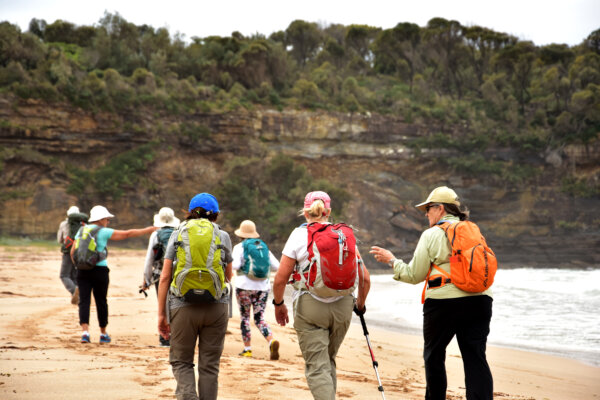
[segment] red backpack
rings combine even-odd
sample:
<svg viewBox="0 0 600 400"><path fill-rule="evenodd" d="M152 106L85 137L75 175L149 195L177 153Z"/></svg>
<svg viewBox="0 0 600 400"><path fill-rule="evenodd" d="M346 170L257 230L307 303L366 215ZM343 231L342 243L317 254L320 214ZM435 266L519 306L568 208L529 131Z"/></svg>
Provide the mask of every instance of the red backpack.
<svg viewBox="0 0 600 400"><path fill-rule="evenodd" d="M450 282L463 291L474 293L480 293L490 288L493 283L498 264L495 254L487 244L477 225L470 221L462 221L455 223L441 221L438 225L445 233L450 243L452 250L450 258L450 274L436 265L432 265L426 278L422 296L422 303L424 300L426 287L441 287Z"/></svg>
<svg viewBox="0 0 600 400"><path fill-rule="evenodd" d="M309 263L307 268L298 276L306 288L312 293L320 297L332 297L348 295L354 292L358 283L358 263L355 237L352 228L343 223L331 224L312 223L307 226Z"/></svg>

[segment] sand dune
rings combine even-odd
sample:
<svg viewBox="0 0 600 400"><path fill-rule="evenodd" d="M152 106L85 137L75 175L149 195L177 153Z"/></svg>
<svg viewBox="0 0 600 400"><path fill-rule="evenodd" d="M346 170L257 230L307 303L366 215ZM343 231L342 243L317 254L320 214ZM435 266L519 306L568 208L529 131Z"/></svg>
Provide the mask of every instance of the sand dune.
<svg viewBox="0 0 600 400"><path fill-rule="evenodd" d="M90 320L92 343L87 345L79 343L80 333L76 306L70 305L70 297L59 279L60 253L33 247L0 247L0 399L84 400L89 399L173 399L175 384L168 362L168 349L159 347L156 329L156 294L150 290L148 299L137 292L142 276L144 251L113 250L110 255L109 322L108 330L114 341L109 345L100 345L95 310L93 306ZM253 326L253 359L242 358L237 355L242 348L238 313L234 304L234 315L230 320L224 353L221 362L219 399L299 400L311 398L304 376L304 366L293 328L275 326L272 305L267 309L267 318L281 344L280 361L270 361L267 344ZM576 361L527 352L490 347L488 355L495 381L495 397L499 399L542 399L557 400L600 399L600 368L585 365ZM387 399L422 399L424 395L424 378L421 337L405 335L369 327L370 337ZM365 339L360 324L356 323L351 328L338 356L338 399L381 399ZM453 342L448 352L449 399L464 399L462 364L457 347Z"/></svg>

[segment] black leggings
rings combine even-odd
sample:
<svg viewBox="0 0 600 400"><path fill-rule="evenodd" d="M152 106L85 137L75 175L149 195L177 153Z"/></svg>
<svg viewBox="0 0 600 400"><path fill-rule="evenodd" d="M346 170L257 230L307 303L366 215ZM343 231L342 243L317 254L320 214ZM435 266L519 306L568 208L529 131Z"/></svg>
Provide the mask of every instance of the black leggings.
<svg viewBox="0 0 600 400"><path fill-rule="evenodd" d="M91 294L93 293L97 311L97 315L100 328L105 328L108 323L108 313L107 294L109 282L109 268L97 266L91 270L77 270L77 281L79 289L79 324L89 324Z"/></svg>
<svg viewBox="0 0 600 400"><path fill-rule="evenodd" d="M492 298L485 295L467 297L448 299L427 299L423 307L424 319L423 329L424 339L424 355L426 378L426 400L445 400L447 383L445 365L446 347L455 335L463 358L466 392L466 399L491 400L493 396L493 379L486 358L486 345L492 313Z"/></svg>

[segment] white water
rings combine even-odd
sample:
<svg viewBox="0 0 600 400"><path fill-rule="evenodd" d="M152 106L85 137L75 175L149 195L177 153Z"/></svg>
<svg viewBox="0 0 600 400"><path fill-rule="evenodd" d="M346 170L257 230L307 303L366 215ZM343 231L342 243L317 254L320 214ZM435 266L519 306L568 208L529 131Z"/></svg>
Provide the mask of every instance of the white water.
<svg viewBox="0 0 600 400"><path fill-rule="evenodd" d="M489 344L538 352L576 359L600 367L600 269L588 270L519 268L498 271L492 288L494 300L490 334L488 340ZM372 285L367 302L367 312L365 316L367 323L407 333L422 335L422 306L420 302L423 284L414 285L394 281L391 275L372 275Z"/></svg>

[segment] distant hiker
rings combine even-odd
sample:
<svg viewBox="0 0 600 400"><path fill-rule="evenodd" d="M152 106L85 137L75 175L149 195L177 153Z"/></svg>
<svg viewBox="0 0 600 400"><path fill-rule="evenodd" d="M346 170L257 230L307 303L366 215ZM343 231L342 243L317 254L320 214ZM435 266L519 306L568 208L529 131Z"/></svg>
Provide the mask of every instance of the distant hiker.
<svg viewBox="0 0 600 400"><path fill-rule="evenodd" d="M90 211L89 224L81 228L75 238L75 242L71 250L71 256L77 269L77 282L80 290L79 313L79 321L82 331L81 343L90 343L89 324L90 304L92 292L94 297L101 334L99 339L100 343L110 343L111 339L105 330L108 323L108 313L107 294L109 282L109 270L107 260L108 253L107 244L109 240L122 240L153 233L157 228L151 226L141 229L117 230L107 227L110 219L114 217L104 206L96 205Z"/></svg>
<svg viewBox="0 0 600 400"><path fill-rule="evenodd" d="M169 359L176 382L176 399L192 399L217 400L219 367L228 323L228 295L226 281L231 281L232 273L231 241L229 235L216 224L219 213L219 206L216 198L209 193L199 193L191 199L186 218L172 235L167 246L159 285L158 330L165 339L170 339L170 348ZM198 349L198 380L196 384L194 369L194 356L196 345Z"/></svg>
<svg viewBox="0 0 600 400"><path fill-rule="evenodd" d="M75 305L79 303L79 290L77 286L77 272L70 256L70 251L76 234L80 227L88 221L88 216L80 211L77 206L71 206L67 211L67 218L60 223L57 235L57 242L61 244L62 260L60 274L60 278L64 286L71 294L71 303Z"/></svg>
<svg viewBox="0 0 600 400"><path fill-rule="evenodd" d="M445 365L446 347L455 335L461 352L464 366L466 394L466 399L493 399L493 378L486 359L486 345L492 313L492 302L491 291L484 288L475 293L457 288L465 279L459 265L463 257L471 257L474 263L467 267L475 271L478 262L476 256L481 257L483 275L490 274L495 264L495 257L476 228L468 220L468 211L460 209L460 202L455 191L443 185L433 190L424 202L415 206L427 216L430 228L425 230L418 241L412 260L408 264L400 259L396 259L390 251L373 245L371 252L377 261L388 264L394 269L394 280L415 284L425 281L423 315L424 356L426 379L426 399L431 400L446 399L447 379ZM473 234L477 249L453 255L452 251L460 237L454 234L465 228L470 228L469 234ZM492 275L482 279L488 287L493 279Z"/></svg>
<svg viewBox="0 0 600 400"><path fill-rule="evenodd" d="M176 218L172 209L168 207L162 207L157 214L154 215L154 221L153 225L159 229L151 234L145 259L144 278L143 282L141 286L141 291L146 291L150 286L154 285L157 295L158 293L159 279L161 274L164 260L164 255L172 232L179 226L180 220ZM169 347L169 340L159 335L159 342L160 346Z"/></svg>
<svg viewBox="0 0 600 400"><path fill-rule="evenodd" d="M334 400L337 382L336 377L335 359L350 324L355 303L359 311L365 311L365 301L370 288L370 275L360 257L352 229L344 224L332 224L328 222L331 211L329 194L321 191L307 193L300 215L304 216L307 222L293 231L284 247L279 269L275 277L273 288L273 301L276 319L279 324L284 326L289 322L288 311L284 301L284 289L292 275L294 291L292 296L294 321L294 325L305 364L305 375L313 397L318 400ZM358 286L358 298L352 296Z"/></svg>
<svg viewBox="0 0 600 400"><path fill-rule="evenodd" d="M279 267L279 261L270 251L264 241L260 239L254 222L250 220L241 221L240 227L233 233L244 240L233 247L233 256L232 269L238 273L235 281L236 287L236 297L240 310L242 339L245 347L239 355L246 357L252 357L251 342L250 314L252 310L255 324L269 344L270 360L279 360L279 342L273 339L272 331L264 319L264 314L270 289L270 271L276 271Z"/></svg>

